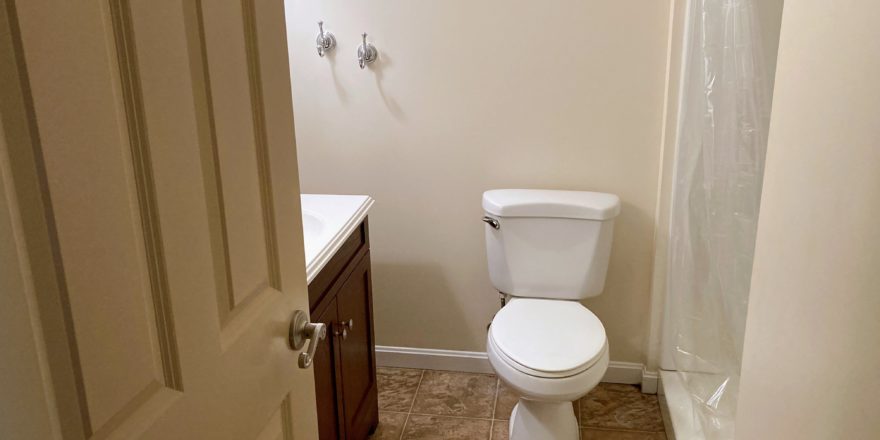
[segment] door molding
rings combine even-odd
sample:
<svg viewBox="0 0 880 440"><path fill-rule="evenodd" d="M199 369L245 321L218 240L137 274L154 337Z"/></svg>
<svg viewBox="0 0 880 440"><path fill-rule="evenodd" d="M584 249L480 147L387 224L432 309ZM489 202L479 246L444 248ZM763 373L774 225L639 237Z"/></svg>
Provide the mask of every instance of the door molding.
<svg viewBox="0 0 880 440"><path fill-rule="evenodd" d="M150 145L146 125L142 86L140 80L131 19L131 11L127 0L111 0L109 5L116 45L116 52L125 113L139 213L142 225L144 249L149 276L160 356L164 378L164 387L179 391L183 391L178 347L177 347L169 289L167 268L157 207L155 181L150 154Z"/></svg>

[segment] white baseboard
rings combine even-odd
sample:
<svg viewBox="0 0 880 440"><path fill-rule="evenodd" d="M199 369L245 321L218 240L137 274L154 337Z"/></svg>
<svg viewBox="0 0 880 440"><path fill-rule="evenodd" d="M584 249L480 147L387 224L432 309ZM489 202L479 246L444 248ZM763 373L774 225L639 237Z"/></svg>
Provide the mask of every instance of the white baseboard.
<svg viewBox="0 0 880 440"><path fill-rule="evenodd" d="M639 363L621 362L611 361L607 370L602 380L603 382L625 384L640 384L642 381L642 375L643 365Z"/></svg>
<svg viewBox="0 0 880 440"><path fill-rule="evenodd" d="M643 367L642 372L641 389L642 393L647 394L657 394L660 388L660 377L658 372L654 371L649 371Z"/></svg>
<svg viewBox="0 0 880 440"><path fill-rule="evenodd" d="M476 352L432 349L385 346L376 346L376 361L379 366L391 367L457 371L475 373L493 373L486 352Z"/></svg>
<svg viewBox="0 0 880 440"><path fill-rule="evenodd" d="M379 366L390 367L457 371L477 373L493 373L486 352L479 352L447 350L388 346L376 346L376 361ZM641 384L643 393L653 394L657 392L659 378L656 372L646 371L642 363L619 362L611 361L603 378L603 382L627 384Z"/></svg>

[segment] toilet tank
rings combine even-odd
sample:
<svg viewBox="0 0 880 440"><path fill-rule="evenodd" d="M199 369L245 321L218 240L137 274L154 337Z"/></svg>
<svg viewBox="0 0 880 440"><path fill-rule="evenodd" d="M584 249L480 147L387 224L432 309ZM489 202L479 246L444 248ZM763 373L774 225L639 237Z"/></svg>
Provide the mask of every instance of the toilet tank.
<svg viewBox="0 0 880 440"><path fill-rule="evenodd" d="M620 211L620 200L616 195L596 192L516 189L487 190L483 195L482 205L484 210L486 246L490 279L497 290L512 296L576 300L599 295L603 289L610 256L614 219Z"/></svg>

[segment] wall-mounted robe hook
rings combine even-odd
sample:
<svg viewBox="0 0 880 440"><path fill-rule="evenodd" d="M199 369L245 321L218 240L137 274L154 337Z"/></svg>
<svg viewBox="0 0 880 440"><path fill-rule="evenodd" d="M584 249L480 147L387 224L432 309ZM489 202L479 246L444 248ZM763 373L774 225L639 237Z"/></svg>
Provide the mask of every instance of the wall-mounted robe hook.
<svg viewBox="0 0 880 440"><path fill-rule="evenodd" d="M325 32L323 29L323 21L319 21L318 24L319 28L319 32L316 38L317 51L319 56L323 57L327 52L335 48L336 44L336 40L333 34L329 32Z"/></svg>
<svg viewBox="0 0 880 440"><path fill-rule="evenodd" d="M378 52L376 48L373 44L367 42L366 38L368 34L364 33L362 35L362 44L358 48L358 59L360 68L364 69L366 65L372 63L376 60L378 56Z"/></svg>

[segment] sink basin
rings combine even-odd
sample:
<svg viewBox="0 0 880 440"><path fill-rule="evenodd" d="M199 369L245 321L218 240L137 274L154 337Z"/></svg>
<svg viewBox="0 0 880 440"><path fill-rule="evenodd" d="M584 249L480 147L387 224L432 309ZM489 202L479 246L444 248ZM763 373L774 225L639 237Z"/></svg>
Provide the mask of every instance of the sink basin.
<svg viewBox="0 0 880 440"><path fill-rule="evenodd" d="M371 197L363 195L343 195L301 194L305 258L306 262L307 281L310 283L337 251L356 227L363 221L374 202Z"/></svg>
<svg viewBox="0 0 880 440"><path fill-rule="evenodd" d="M306 241L314 241L315 238L321 235L325 228L326 221L319 216L319 214L307 210L303 210L303 222L304 236L309 237Z"/></svg>

